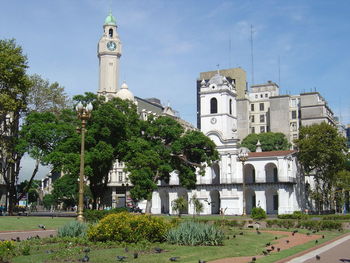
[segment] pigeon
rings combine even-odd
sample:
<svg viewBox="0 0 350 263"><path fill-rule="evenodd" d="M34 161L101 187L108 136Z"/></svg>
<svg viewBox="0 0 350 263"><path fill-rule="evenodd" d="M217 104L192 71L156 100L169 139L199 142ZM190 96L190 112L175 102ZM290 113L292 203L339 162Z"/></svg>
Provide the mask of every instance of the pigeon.
<svg viewBox="0 0 350 263"><path fill-rule="evenodd" d="M266 257L268 254L268 252L264 250L262 252Z"/></svg>
<svg viewBox="0 0 350 263"><path fill-rule="evenodd" d="M296 233L292 232L292 236L296 235L294 234Z"/></svg>
<svg viewBox="0 0 350 263"><path fill-rule="evenodd" d="M117 256L117 261L123 261L128 257L125 256Z"/></svg>
<svg viewBox="0 0 350 263"><path fill-rule="evenodd" d="M179 257L170 257L169 260L173 262L178 261Z"/></svg>
<svg viewBox="0 0 350 263"><path fill-rule="evenodd" d="M271 246L271 249L274 250L276 248L273 246Z"/></svg>
<svg viewBox="0 0 350 263"><path fill-rule="evenodd" d="M277 250L279 253L281 249L279 248L277 248Z"/></svg>
<svg viewBox="0 0 350 263"><path fill-rule="evenodd" d="M318 240L315 240L315 244L318 244Z"/></svg>
<svg viewBox="0 0 350 263"><path fill-rule="evenodd" d="M269 254L272 250L273 249L266 249L266 250Z"/></svg>
<svg viewBox="0 0 350 263"><path fill-rule="evenodd" d="M271 245L271 243L270 242L266 243L265 247L266 246L267 247Z"/></svg>
<svg viewBox="0 0 350 263"><path fill-rule="evenodd" d="M252 260L252 262L256 261L256 257L253 257Z"/></svg>
<svg viewBox="0 0 350 263"><path fill-rule="evenodd" d="M20 237L16 237L16 241L19 242L21 241Z"/></svg>
<svg viewBox="0 0 350 263"><path fill-rule="evenodd" d="M322 236L323 240L325 237L323 234Z"/></svg>
<svg viewBox="0 0 350 263"><path fill-rule="evenodd" d="M136 252L134 252L133 257L135 259L139 258L138 257L138 253Z"/></svg>
<svg viewBox="0 0 350 263"><path fill-rule="evenodd" d="M233 235L233 238L236 238L236 235Z"/></svg>
<svg viewBox="0 0 350 263"><path fill-rule="evenodd" d="M321 257L318 255L316 255L316 260L320 260Z"/></svg>
<svg viewBox="0 0 350 263"><path fill-rule="evenodd" d="M206 263L208 261L200 260L199 259L198 263Z"/></svg>
<svg viewBox="0 0 350 263"><path fill-rule="evenodd" d="M286 240L287 245L289 242L289 240Z"/></svg>
<svg viewBox="0 0 350 263"><path fill-rule="evenodd" d="M275 237L275 240L279 239L277 238L279 237Z"/></svg>
<svg viewBox="0 0 350 263"><path fill-rule="evenodd" d="M154 249L156 253L160 253L164 250L162 249L157 247L155 248Z"/></svg>
<svg viewBox="0 0 350 263"><path fill-rule="evenodd" d="M83 262L89 262L89 260L90 260L88 255L86 255L80 260Z"/></svg>
<svg viewBox="0 0 350 263"><path fill-rule="evenodd" d="M45 225L39 224L38 227L44 230L46 230L46 229Z"/></svg>

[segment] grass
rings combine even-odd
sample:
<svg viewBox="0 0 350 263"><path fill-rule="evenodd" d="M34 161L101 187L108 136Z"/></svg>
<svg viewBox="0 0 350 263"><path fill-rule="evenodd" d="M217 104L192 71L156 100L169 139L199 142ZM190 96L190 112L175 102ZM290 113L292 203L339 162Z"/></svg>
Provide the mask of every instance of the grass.
<svg viewBox="0 0 350 263"><path fill-rule="evenodd" d="M0 231L4 231L31 230L39 230L38 225L41 224L46 226L46 229L57 229L65 224L70 221L75 220L74 218L54 217L53 218L49 217L40 217L22 216L24 217L18 216L0 216Z"/></svg>

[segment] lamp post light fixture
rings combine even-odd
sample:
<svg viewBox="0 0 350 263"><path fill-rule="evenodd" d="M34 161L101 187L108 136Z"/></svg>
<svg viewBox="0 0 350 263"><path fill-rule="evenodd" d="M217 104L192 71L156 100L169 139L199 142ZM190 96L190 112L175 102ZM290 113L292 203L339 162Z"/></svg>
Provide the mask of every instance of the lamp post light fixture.
<svg viewBox="0 0 350 263"><path fill-rule="evenodd" d="M245 216L246 214L246 202L245 197L246 191L244 173L244 167L245 163L248 159L248 153L250 152L248 148L244 147L240 147L242 148L239 148L238 157L238 159L241 163L242 161L242 183L243 199L242 197L243 205L243 211L242 215Z"/></svg>
<svg viewBox="0 0 350 263"><path fill-rule="evenodd" d="M85 166L84 162L85 140L85 135L86 121L90 118L93 107L91 103L85 106L80 102L76 105L76 110L78 114L78 117L81 121L81 145L80 164L79 185L79 194L78 213L77 220L83 222L84 220L83 214L84 202L84 164Z"/></svg>

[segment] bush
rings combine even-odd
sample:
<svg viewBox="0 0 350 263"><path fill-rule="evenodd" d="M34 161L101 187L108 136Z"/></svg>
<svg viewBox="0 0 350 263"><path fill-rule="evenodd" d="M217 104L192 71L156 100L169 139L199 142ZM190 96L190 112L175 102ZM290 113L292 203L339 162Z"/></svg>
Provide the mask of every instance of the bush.
<svg viewBox="0 0 350 263"><path fill-rule="evenodd" d="M0 262L6 262L15 255L15 246L14 242L10 241L0 241Z"/></svg>
<svg viewBox="0 0 350 263"><path fill-rule="evenodd" d="M298 227L305 228L311 230L327 230L342 229L342 224L341 222L325 220L317 221L307 220L303 220L298 223Z"/></svg>
<svg viewBox="0 0 350 263"><path fill-rule="evenodd" d="M295 226L297 221L288 219L282 220L275 219L273 220L266 220L266 223L267 227L271 227L276 226L282 228L291 228Z"/></svg>
<svg viewBox="0 0 350 263"><path fill-rule="evenodd" d="M87 224L82 222L76 221L72 221L59 228L58 231L58 236L61 237L84 237L86 236L87 228L88 228Z"/></svg>
<svg viewBox="0 0 350 263"><path fill-rule="evenodd" d="M255 207L253 208L252 209L251 214L251 218L253 218L255 220L265 219L267 217L266 214L265 210L260 207Z"/></svg>
<svg viewBox="0 0 350 263"><path fill-rule="evenodd" d="M116 208L109 210L84 210L84 217L87 222L96 222L100 220L106 216L110 214L113 214L127 211L127 208L122 207L120 208Z"/></svg>
<svg viewBox="0 0 350 263"><path fill-rule="evenodd" d="M327 215L322 217L322 220L350 220L350 215L348 214L346 215Z"/></svg>
<svg viewBox="0 0 350 263"><path fill-rule="evenodd" d="M245 221L231 220L224 219L222 220L218 220L214 221L214 225L221 226L239 227L243 227L245 225Z"/></svg>
<svg viewBox="0 0 350 263"><path fill-rule="evenodd" d="M95 225L90 227L88 231L88 238L92 241L112 241L134 243L144 240L151 242L163 242L165 239L165 235L169 230L171 225L165 219L148 215L132 214L125 212L108 215L102 219Z"/></svg>
<svg viewBox="0 0 350 263"><path fill-rule="evenodd" d="M172 229L168 232L166 237L167 241L172 244L198 246L198 245L213 246L223 245L224 233L220 229L213 225L209 224L204 224L192 221L188 221L181 224L176 228Z"/></svg>
<svg viewBox="0 0 350 263"><path fill-rule="evenodd" d="M309 218L308 215L304 214L300 211L294 211L293 214L283 214L276 216L280 219L292 219L303 220L307 220Z"/></svg>

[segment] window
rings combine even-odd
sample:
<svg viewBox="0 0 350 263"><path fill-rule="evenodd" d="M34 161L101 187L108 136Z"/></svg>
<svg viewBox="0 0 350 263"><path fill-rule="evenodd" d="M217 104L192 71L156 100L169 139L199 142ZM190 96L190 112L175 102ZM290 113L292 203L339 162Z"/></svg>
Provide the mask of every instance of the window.
<svg viewBox="0 0 350 263"><path fill-rule="evenodd" d="M263 98L263 94L260 94L260 98Z"/></svg>
<svg viewBox="0 0 350 263"><path fill-rule="evenodd" d="M257 93L255 96L256 100L258 97Z"/></svg>
<svg viewBox="0 0 350 263"><path fill-rule="evenodd" d="M267 92L265 95L266 99L268 96Z"/></svg>
<svg viewBox="0 0 350 263"><path fill-rule="evenodd" d="M229 102L229 114L232 115L232 99L230 99Z"/></svg>
<svg viewBox="0 0 350 263"><path fill-rule="evenodd" d="M264 103L260 103L259 105L260 111L264 111Z"/></svg>
<svg viewBox="0 0 350 263"><path fill-rule="evenodd" d="M109 37L111 37L112 39L113 35L113 29L109 29Z"/></svg>
<svg viewBox="0 0 350 263"><path fill-rule="evenodd" d="M210 112L211 114L216 113L217 113L218 109L217 100L216 98L212 98L210 101Z"/></svg>
<svg viewBox="0 0 350 263"><path fill-rule="evenodd" d="M265 131L265 126L260 126L260 133L264 133Z"/></svg>
<svg viewBox="0 0 350 263"><path fill-rule="evenodd" d="M118 172L118 181L121 182L123 181L123 176L122 175L123 173L122 172Z"/></svg>
<svg viewBox="0 0 350 263"><path fill-rule="evenodd" d="M254 104L251 104L251 111L254 111Z"/></svg>
<svg viewBox="0 0 350 263"><path fill-rule="evenodd" d="M279 207L278 202L278 195L273 195L273 208L274 210L278 210L278 205Z"/></svg>
<svg viewBox="0 0 350 263"><path fill-rule="evenodd" d="M255 116L253 115L251 115L251 122L254 123L255 121Z"/></svg>
<svg viewBox="0 0 350 263"><path fill-rule="evenodd" d="M278 172L276 167L274 167L273 170L273 178L274 182L278 182Z"/></svg>
<svg viewBox="0 0 350 263"><path fill-rule="evenodd" d="M292 119L296 119L297 117L297 113L294 109L292 112Z"/></svg>
<svg viewBox="0 0 350 263"><path fill-rule="evenodd" d="M251 133L254 134L255 132L255 127L251 127Z"/></svg>
<svg viewBox="0 0 350 263"><path fill-rule="evenodd" d="M260 123L264 123L265 121L265 115L261 114L260 117Z"/></svg>

